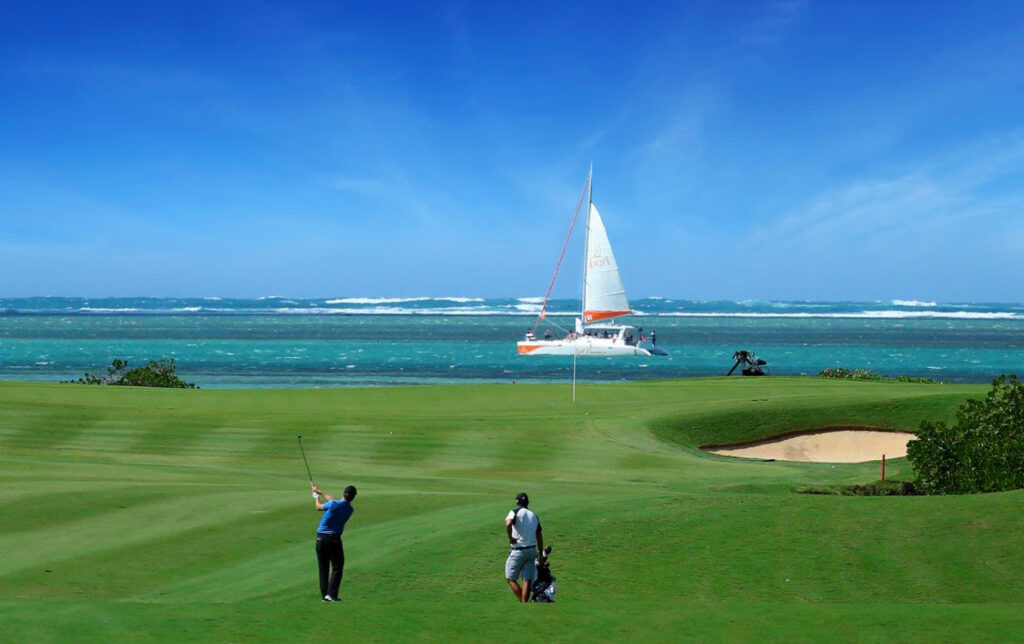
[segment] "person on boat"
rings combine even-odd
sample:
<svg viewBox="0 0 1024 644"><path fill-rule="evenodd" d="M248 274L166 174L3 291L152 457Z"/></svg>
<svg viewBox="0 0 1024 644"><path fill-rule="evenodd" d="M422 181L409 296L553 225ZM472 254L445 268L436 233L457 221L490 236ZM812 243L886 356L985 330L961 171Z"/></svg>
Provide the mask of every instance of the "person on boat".
<svg viewBox="0 0 1024 644"><path fill-rule="evenodd" d="M506 534L511 548L505 566L506 581L509 587L521 603L528 603L531 583L537 578L536 560L539 552L543 552L543 540L542 529L539 518L528 508L529 498L525 492L520 492L515 499L516 506L507 514L505 522Z"/></svg>
<svg viewBox="0 0 1024 644"><path fill-rule="evenodd" d="M526 331L525 338L527 341L531 341L535 340L535 336L532 329L529 329Z"/></svg>
<svg viewBox="0 0 1024 644"><path fill-rule="evenodd" d="M650 336L650 341L652 345L656 345L656 330L652 328Z"/></svg>
<svg viewBox="0 0 1024 644"><path fill-rule="evenodd" d="M545 329L544 339L547 340L551 340L552 338L552 333L550 328Z"/></svg>
<svg viewBox="0 0 1024 644"><path fill-rule="evenodd" d="M628 346L633 344L633 339L632 332L628 330L626 332L625 338L625 342Z"/></svg>

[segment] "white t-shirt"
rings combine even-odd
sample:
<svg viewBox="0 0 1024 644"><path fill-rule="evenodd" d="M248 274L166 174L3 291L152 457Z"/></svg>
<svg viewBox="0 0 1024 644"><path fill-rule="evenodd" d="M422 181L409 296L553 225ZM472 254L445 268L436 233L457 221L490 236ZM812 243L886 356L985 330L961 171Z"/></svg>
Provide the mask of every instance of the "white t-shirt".
<svg viewBox="0 0 1024 644"><path fill-rule="evenodd" d="M517 547L522 547L537 546L536 534L540 524L538 517L528 508L518 508L518 511L512 509L506 517L506 524L514 518L512 526L512 536Z"/></svg>

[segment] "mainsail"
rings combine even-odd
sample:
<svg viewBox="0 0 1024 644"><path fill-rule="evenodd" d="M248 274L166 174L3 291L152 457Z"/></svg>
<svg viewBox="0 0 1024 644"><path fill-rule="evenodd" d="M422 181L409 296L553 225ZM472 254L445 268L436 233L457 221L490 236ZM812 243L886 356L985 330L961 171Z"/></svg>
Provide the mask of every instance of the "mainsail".
<svg viewBox="0 0 1024 644"><path fill-rule="evenodd" d="M605 227L596 207L590 202L586 238L584 274L583 305L584 322L588 323L632 313L625 292L617 264L611 248Z"/></svg>

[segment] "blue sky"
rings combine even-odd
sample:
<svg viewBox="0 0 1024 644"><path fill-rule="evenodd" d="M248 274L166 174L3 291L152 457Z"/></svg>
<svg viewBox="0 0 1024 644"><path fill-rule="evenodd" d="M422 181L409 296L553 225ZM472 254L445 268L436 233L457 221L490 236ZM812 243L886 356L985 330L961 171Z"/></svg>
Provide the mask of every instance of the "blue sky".
<svg viewBox="0 0 1024 644"><path fill-rule="evenodd" d="M1024 7L1020 2L366 2L49 2L3 3L0 24L0 295L169 296L531 296L543 294L590 163L594 165L595 200L603 215L630 295L704 299L930 299L944 301L1024 301L1019 271L1024 245ZM580 259L576 247L555 293L577 295Z"/></svg>

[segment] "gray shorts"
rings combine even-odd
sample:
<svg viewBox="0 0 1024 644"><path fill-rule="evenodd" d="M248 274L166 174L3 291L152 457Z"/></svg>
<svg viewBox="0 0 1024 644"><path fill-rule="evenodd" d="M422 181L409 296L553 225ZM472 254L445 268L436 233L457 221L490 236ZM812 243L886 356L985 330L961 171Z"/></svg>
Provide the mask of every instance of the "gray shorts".
<svg viewBox="0 0 1024 644"><path fill-rule="evenodd" d="M535 561L537 554L536 546L523 550L511 550L507 559L505 566L505 570L506 578L514 580L521 578L530 581L535 580L537 576L537 571Z"/></svg>

